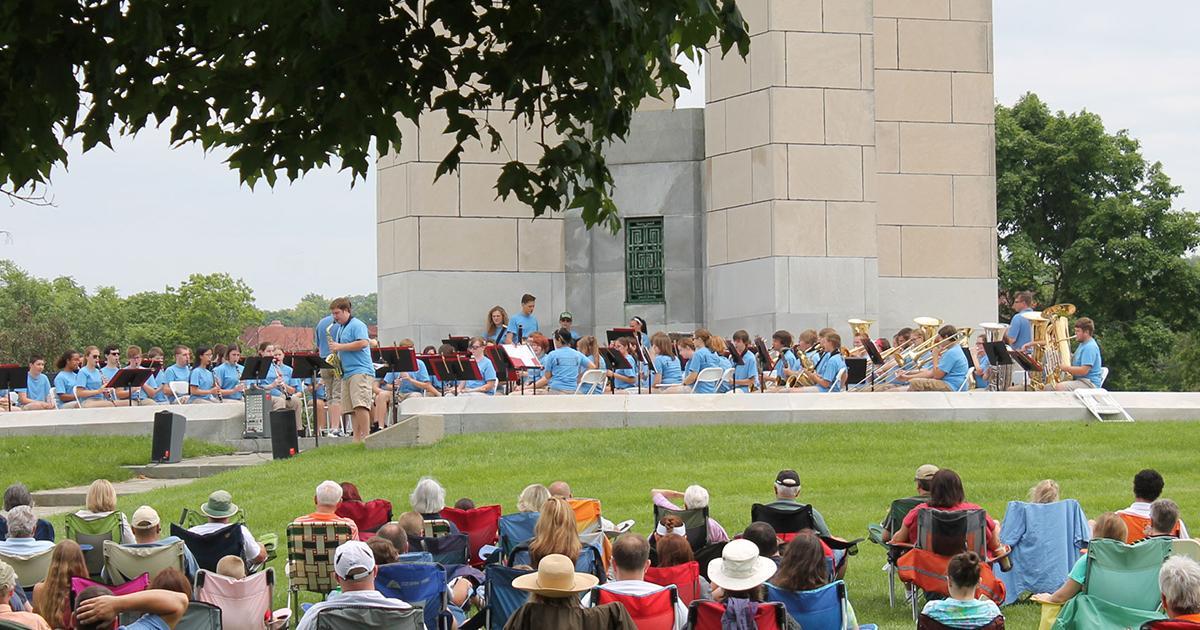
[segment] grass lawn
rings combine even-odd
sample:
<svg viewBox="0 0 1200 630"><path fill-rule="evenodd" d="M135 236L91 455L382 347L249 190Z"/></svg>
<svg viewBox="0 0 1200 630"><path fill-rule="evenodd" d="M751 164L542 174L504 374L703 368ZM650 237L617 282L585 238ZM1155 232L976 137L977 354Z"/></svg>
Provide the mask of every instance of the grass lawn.
<svg viewBox="0 0 1200 630"><path fill-rule="evenodd" d="M72 437L0 437L0 459L5 478L0 480L5 486L13 481L21 481L32 491L62 488L89 484L98 477L116 481L126 480L133 476L123 465L147 464L151 449L151 438L147 436L76 436ZM224 446L187 438L184 451L191 457L231 453L232 449Z"/></svg>
<svg viewBox="0 0 1200 630"><path fill-rule="evenodd" d="M420 475L433 475L448 488L448 503L466 495L480 504L501 503L507 513L515 510L516 495L527 483L567 479L576 495L601 498L605 514L614 521L636 518L636 532L651 531L650 487L683 488L694 482L709 488L712 515L733 534L748 525L750 504L771 499L774 475L781 468L796 468L804 482L801 498L819 508L835 535L865 537L867 523L879 521L891 499L910 494L914 469L923 462L954 468L963 476L968 500L979 503L1000 519L1009 500L1023 499L1032 485L1043 478L1056 478L1065 496L1078 499L1089 516L1129 505L1132 474L1144 467L1156 467L1167 479L1165 494L1182 505L1185 520L1200 524L1200 467L1195 466L1200 425L1192 423L1113 424L980 422L924 424L809 424L609 430L454 436L432 447L370 452L357 446L324 447L296 458L229 473L200 482L123 499L120 508L129 513L142 503L153 505L165 516L202 503L212 489L226 488L247 511L249 528L257 534L273 531L282 538L288 520L311 510L313 488L324 479L355 482L365 497L391 499L397 513L408 509L407 495ZM882 549L865 542L847 572L848 590L861 622L892 628L913 627L906 608L888 609ZM1034 605L1022 604L1005 609L1009 628L1036 628L1038 612ZM274 565L278 574L277 605L282 607L286 590L282 557ZM28 463L56 469L58 459ZM41 471L34 478L53 477L53 472Z"/></svg>

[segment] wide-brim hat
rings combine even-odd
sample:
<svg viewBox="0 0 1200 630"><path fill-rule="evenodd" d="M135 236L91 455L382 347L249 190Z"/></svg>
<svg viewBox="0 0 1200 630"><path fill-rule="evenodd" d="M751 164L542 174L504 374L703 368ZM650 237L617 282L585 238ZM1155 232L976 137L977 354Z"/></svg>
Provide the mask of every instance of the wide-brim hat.
<svg viewBox="0 0 1200 630"><path fill-rule="evenodd" d="M207 502L201 505L199 509L201 513L210 518L227 518L233 516L239 511L239 507L232 502L231 494L227 491L219 490L210 495Z"/></svg>
<svg viewBox="0 0 1200 630"><path fill-rule="evenodd" d="M760 556L757 545L747 540L739 539L728 543L722 551L722 557L710 561L708 569L709 581L727 591L745 591L761 585L773 576L777 570L777 566L771 559Z"/></svg>
<svg viewBox="0 0 1200 630"><path fill-rule="evenodd" d="M543 597L560 598L585 592L598 585L599 579L594 575L576 572L574 565L569 558L560 554L551 554L541 559L537 572L516 577L512 583L513 588L536 594Z"/></svg>

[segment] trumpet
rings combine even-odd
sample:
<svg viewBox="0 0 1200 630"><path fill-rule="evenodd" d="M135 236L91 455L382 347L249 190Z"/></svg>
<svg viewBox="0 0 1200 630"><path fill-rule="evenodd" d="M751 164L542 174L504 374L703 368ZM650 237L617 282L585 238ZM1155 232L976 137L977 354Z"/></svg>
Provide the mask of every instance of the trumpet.
<svg viewBox="0 0 1200 630"><path fill-rule="evenodd" d="M335 377L339 379L343 378L343 367L338 353L332 351L324 359L332 368ZM331 335L332 323L325 330L328 344L332 344L334 341L332 334Z"/></svg>

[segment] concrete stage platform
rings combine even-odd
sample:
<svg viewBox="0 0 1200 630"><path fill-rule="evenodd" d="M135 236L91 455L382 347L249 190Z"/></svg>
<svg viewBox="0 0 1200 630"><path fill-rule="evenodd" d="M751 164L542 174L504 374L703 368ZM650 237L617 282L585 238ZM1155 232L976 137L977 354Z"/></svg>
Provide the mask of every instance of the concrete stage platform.
<svg viewBox="0 0 1200 630"><path fill-rule="evenodd" d="M531 431L582 428L610 428L757 423L993 421L1093 421L1092 417L1071 393L979 392L951 393L642 395L463 397L411 399L401 404L400 424L370 437L369 446L382 447L434 443L446 435L469 433ZM0 436L53 435L150 435L154 412L169 408L187 417L187 437L246 447L242 437L244 409L240 404L221 404L0 413ZM1200 420L1200 393L1113 392L1113 396L1137 421Z"/></svg>

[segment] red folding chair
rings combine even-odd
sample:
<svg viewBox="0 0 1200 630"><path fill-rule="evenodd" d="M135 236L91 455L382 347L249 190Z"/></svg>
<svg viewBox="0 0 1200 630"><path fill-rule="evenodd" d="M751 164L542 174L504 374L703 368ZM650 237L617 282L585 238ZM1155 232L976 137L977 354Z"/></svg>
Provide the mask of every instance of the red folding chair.
<svg viewBox="0 0 1200 630"><path fill-rule="evenodd" d="M358 527L360 540L366 540L373 536L375 531L392 519L392 505L390 501L383 499L375 499L367 502L351 501L344 501L339 504L335 512L339 516L353 520Z"/></svg>
<svg viewBox="0 0 1200 630"><path fill-rule="evenodd" d="M646 596L638 596L615 593L600 587L594 588L592 594L593 605L600 605L615 602L620 602L633 619L639 630L673 630L675 623L675 604L678 600L678 593L672 585Z"/></svg>
<svg viewBox="0 0 1200 630"><path fill-rule="evenodd" d="M689 605L695 600L700 598L701 591L699 565L696 561L686 563L670 567L651 567L646 570L644 579L648 582L662 586L674 586L677 591L678 597L685 605Z"/></svg>
<svg viewBox="0 0 1200 630"><path fill-rule="evenodd" d="M469 561L472 566L483 567L484 561L478 557L479 551L484 545L494 545L498 540L499 531L498 526L502 511L501 505L488 505L469 510L461 510L454 508L443 508L440 513L443 518L455 524L461 532L467 534L469 539Z"/></svg>
<svg viewBox="0 0 1200 630"><path fill-rule="evenodd" d="M692 603L689 609L689 620L688 627L694 630L722 630L722 619L725 609L724 605L710 600L697 600ZM760 603L756 612L755 621L758 630L780 630L786 626L785 616L787 611L782 603L773 602L769 603Z"/></svg>

